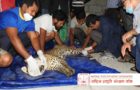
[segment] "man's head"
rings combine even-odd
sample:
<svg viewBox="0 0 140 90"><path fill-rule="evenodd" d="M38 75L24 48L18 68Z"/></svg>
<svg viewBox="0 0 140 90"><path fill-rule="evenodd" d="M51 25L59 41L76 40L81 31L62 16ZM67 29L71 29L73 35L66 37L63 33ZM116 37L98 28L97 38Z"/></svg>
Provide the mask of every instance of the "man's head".
<svg viewBox="0 0 140 90"><path fill-rule="evenodd" d="M99 17L93 14L89 14L91 15L88 15L86 19L86 23L87 27L89 27L91 29L97 29L101 26L100 25Z"/></svg>
<svg viewBox="0 0 140 90"><path fill-rule="evenodd" d="M37 0L23 0L20 6L21 7L21 11L23 18L24 16L25 21L28 21L32 19L33 17L34 16L35 16L38 11L39 7L39 1Z"/></svg>
<svg viewBox="0 0 140 90"><path fill-rule="evenodd" d="M53 18L53 23L56 29L59 30L64 24L67 20L67 15L61 10L57 10L55 11L54 11L52 16Z"/></svg>
<svg viewBox="0 0 140 90"><path fill-rule="evenodd" d="M132 14L133 14L134 10L136 7L140 2L140 0L122 0L122 2L127 13Z"/></svg>
<svg viewBox="0 0 140 90"><path fill-rule="evenodd" d="M85 12L80 12L82 13L78 13L76 16L77 21L79 25L80 25L84 24L86 15Z"/></svg>

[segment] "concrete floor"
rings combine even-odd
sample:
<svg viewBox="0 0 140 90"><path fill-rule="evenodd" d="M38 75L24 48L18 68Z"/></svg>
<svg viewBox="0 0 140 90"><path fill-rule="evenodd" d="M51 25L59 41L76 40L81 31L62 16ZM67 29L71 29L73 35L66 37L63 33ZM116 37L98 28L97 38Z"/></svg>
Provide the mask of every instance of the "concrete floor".
<svg viewBox="0 0 140 90"><path fill-rule="evenodd" d="M116 90L140 90L140 87L136 86L80 86L76 85L74 86L68 86L52 87L43 87L26 89L27 90L113 90L111 89ZM117 58L113 57L110 53L106 53L105 55L96 54L92 54L92 58L91 59L95 58L99 62L103 65L106 66L116 69L121 72L124 73L136 73L138 72L130 71L130 68L135 65L130 63L125 63L119 62L118 63Z"/></svg>
<svg viewBox="0 0 140 90"><path fill-rule="evenodd" d="M32 90L112 90L112 89L115 90L140 90L140 87L132 86L62 86L60 87L52 87L44 88L46 87L42 88L37 88L33 89L33 87ZM25 89L27 90L31 90L31 89Z"/></svg>

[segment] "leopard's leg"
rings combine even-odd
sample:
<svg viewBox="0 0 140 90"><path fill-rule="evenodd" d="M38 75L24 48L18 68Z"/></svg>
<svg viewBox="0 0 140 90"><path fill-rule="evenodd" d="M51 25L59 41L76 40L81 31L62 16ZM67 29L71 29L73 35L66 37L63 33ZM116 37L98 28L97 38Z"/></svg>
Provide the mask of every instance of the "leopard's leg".
<svg viewBox="0 0 140 90"><path fill-rule="evenodd" d="M66 77L69 77L75 73L75 70L69 66L68 65L65 61L61 61L60 63L62 64L62 67L60 67L60 71L65 74L68 76Z"/></svg>

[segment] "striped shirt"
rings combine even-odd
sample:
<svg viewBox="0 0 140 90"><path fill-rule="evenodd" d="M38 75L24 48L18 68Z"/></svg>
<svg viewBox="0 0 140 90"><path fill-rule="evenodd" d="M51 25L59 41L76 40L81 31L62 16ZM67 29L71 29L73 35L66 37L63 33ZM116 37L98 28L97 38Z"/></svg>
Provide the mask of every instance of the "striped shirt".
<svg viewBox="0 0 140 90"><path fill-rule="evenodd" d="M75 7L84 7L84 0L73 0L72 2L72 6Z"/></svg>

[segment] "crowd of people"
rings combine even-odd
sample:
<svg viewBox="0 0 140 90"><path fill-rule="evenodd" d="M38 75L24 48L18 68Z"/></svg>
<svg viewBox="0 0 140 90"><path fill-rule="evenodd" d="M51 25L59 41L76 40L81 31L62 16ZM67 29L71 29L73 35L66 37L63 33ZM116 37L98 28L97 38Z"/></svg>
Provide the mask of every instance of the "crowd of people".
<svg viewBox="0 0 140 90"><path fill-rule="evenodd" d="M30 75L36 76L40 75L44 72L47 65L46 59L44 55L46 51L45 47L50 40L57 42L54 44L63 45L67 45L72 48L76 48L80 47L84 50L86 47L90 46L90 50L85 51L88 53L95 53L107 51L113 54L116 58L120 59L117 61L127 61L128 56L132 57L130 61L134 60L135 66L133 70L140 72L140 45L139 47L140 41L140 19L139 21L140 15L140 0L108 0L107 8L104 15L100 16L93 14L89 14L87 15L84 9L85 5L89 0L61 0L63 1L57 0L24 0L20 1L20 3L16 0L16 4L14 3L18 7L10 5L7 9L1 10L0 15L0 67L5 67L9 66L12 62L15 55L19 55L24 58L24 59L27 64L28 70ZM42 63L43 68L40 72L39 66L37 64L35 58L26 50L31 46L33 47ZM61 29L66 23L68 26L68 38L66 42L62 41L59 33ZM111 5L115 3L115 6ZM70 10L68 9L70 4ZM58 3L53 3L56 2Z"/></svg>

